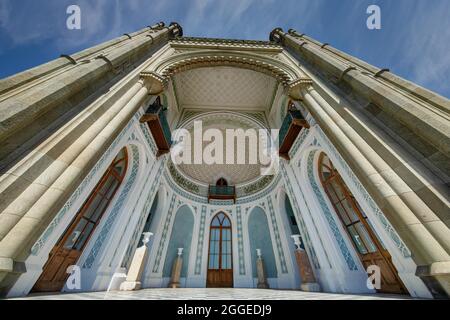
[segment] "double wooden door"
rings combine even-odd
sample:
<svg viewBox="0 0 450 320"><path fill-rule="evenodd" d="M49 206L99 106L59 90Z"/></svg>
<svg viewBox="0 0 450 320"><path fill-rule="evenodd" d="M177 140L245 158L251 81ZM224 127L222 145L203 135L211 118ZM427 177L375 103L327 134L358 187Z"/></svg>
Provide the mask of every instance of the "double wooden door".
<svg viewBox="0 0 450 320"><path fill-rule="evenodd" d="M97 185L51 252L50 251L48 262L44 265L42 274L34 286L32 292L54 292L59 291L63 288L68 277L69 277L68 268L76 264L84 249L89 240L118 189L125 175L127 164L127 156L126 149L123 149L115 159Z"/></svg>
<svg viewBox="0 0 450 320"><path fill-rule="evenodd" d="M210 234L207 279L207 287L214 288L233 288L233 273L232 250L232 234L231 223L228 217L224 213L220 213L213 218L210 229Z"/></svg>

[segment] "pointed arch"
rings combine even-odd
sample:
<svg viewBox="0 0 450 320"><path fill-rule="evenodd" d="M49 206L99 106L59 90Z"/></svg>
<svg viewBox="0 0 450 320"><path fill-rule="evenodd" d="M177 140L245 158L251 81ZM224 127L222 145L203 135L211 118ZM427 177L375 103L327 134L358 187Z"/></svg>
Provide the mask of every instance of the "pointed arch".
<svg viewBox="0 0 450 320"><path fill-rule="evenodd" d="M212 219L210 223L210 233L208 255L207 287L233 287L233 261L232 238L232 224L231 220L225 212L221 211L216 214Z"/></svg>

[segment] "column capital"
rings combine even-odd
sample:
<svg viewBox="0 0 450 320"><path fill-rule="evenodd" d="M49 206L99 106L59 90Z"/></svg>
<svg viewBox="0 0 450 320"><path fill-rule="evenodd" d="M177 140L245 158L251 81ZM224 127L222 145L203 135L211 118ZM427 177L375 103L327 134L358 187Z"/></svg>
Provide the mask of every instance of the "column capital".
<svg viewBox="0 0 450 320"><path fill-rule="evenodd" d="M311 78L307 77L303 77L292 81L287 84L286 89L288 95L292 100L297 101L302 100L302 91L312 86L313 85L313 81Z"/></svg>
<svg viewBox="0 0 450 320"><path fill-rule="evenodd" d="M145 71L140 73L140 82L141 80L143 84L148 90L150 95L159 95L159 94L163 93L167 86L168 80L167 78L160 75L152 71L151 72Z"/></svg>

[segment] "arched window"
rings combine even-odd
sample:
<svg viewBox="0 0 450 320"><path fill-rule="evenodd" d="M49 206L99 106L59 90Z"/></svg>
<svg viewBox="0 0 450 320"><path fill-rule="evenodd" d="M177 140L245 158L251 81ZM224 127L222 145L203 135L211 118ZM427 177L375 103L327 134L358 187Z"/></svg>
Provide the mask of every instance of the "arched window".
<svg viewBox="0 0 450 320"><path fill-rule="evenodd" d="M337 171L328 157L323 153L320 157L320 178L328 196L340 218L350 235L357 249L360 254L365 254L377 251L377 246L365 229L364 225L367 224L367 217L362 210L352 194L348 189Z"/></svg>
<svg viewBox="0 0 450 320"><path fill-rule="evenodd" d="M347 186L327 155L323 152L319 158L319 176L326 193L345 229L353 243L365 268L372 265L380 266L382 279L380 292L399 293L404 293L405 290L396 270L389 253L385 248L373 229L366 215Z"/></svg>
<svg viewBox="0 0 450 320"><path fill-rule="evenodd" d="M57 291L61 290L68 276L66 272L68 267L76 263L87 243L95 230L111 201L114 197L125 176L128 164L128 156L126 148L121 150L91 193L55 246L50 253L49 258L39 279L35 285L33 291Z"/></svg>
<svg viewBox="0 0 450 320"><path fill-rule="evenodd" d="M226 179L225 178L221 178L216 182L216 186L228 186L228 183Z"/></svg>

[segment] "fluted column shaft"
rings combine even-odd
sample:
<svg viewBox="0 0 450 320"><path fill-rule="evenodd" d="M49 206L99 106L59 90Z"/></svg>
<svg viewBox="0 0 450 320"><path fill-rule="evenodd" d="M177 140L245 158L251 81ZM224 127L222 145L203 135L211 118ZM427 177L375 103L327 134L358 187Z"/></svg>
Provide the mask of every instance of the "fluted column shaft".
<svg viewBox="0 0 450 320"><path fill-rule="evenodd" d="M306 106L320 126L352 168L356 174L412 252L415 262L420 266L427 266L428 272L423 273L424 279L428 276L450 274L450 258L449 254L450 232L443 222L437 218L433 212L412 192L404 182L384 161L371 147L321 96L312 85L306 85L301 88L301 95ZM440 282L446 293L450 293L449 279Z"/></svg>
<svg viewBox="0 0 450 320"><path fill-rule="evenodd" d="M161 93L162 85L153 79L143 75L141 79L137 77L130 77L122 82L120 86L89 105L86 111L80 112L77 116L31 151L30 154L4 172L0 178L0 294L5 292L18 273L25 272L23 262L29 256L31 247L83 179L150 95L157 95ZM155 48L160 46L162 41L167 41L171 36L180 33L181 28L176 24L166 28L161 26L147 37L139 36L135 46L131 46L131 50L144 46L150 48L154 44ZM111 51L107 58L100 58L98 63L120 63L121 58L127 55L126 48L118 47ZM52 99L44 92L43 99L51 104ZM13 98L4 100L1 104L14 103ZM34 100L27 106L30 110L34 108ZM42 106L42 103L37 103L35 107ZM52 83L41 84L46 87Z"/></svg>

